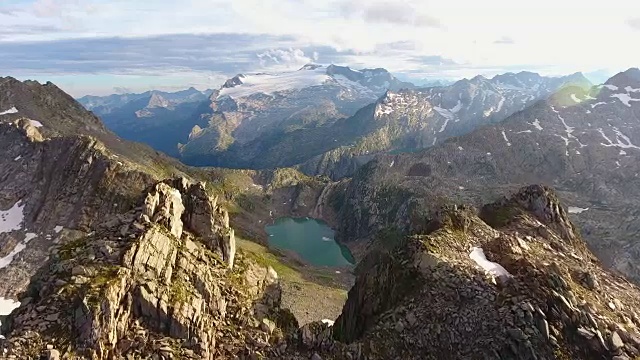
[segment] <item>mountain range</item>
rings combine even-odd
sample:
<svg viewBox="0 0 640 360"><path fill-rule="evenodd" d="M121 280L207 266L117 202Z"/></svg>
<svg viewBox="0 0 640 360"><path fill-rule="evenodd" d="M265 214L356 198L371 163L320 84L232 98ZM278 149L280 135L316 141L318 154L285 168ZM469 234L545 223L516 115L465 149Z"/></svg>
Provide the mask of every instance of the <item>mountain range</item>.
<svg viewBox="0 0 640 360"><path fill-rule="evenodd" d="M13 358L80 359L390 359L632 359L640 355L640 297L637 243L640 130L640 69L631 69L616 75L602 85L592 86L579 74L553 79L526 72L460 81L450 86L417 89L395 80L388 72L310 65L286 75L253 74L234 77L204 100L191 89L180 96L152 92L134 101L92 99L94 105L80 104L53 84L0 78L0 259L1 352ZM322 218L336 230L337 239L351 249L359 263L348 274L312 267L266 246L264 224L285 216ZM160 149L119 138L118 131L95 115L115 115L125 107L131 118L120 123L134 141L159 132L142 133L139 129L190 129L173 159ZM178 162L205 148L196 139L208 145L194 163L237 161L245 170L188 166ZM323 303L335 300L341 310L331 314ZM315 115L279 117L301 112L301 105ZM317 114L329 101L335 111ZM185 116L180 108L188 104L196 110ZM349 289L341 301L334 295Z"/></svg>
<svg viewBox="0 0 640 360"><path fill-rule="evenodd" d="M278 74L239 75L230 79L208 99L199 103L184 102L181 108L159 107L153 115L148 112L151 103L164 103L147 94L143 100L135 100L103 116L107 125L123 138L144 142L191 165L200 165L259 169L294 166L311 175L327 175L336 180L353 174L354 170L378 153L414 151L431 146L450 137L464 134L483 124L497 122L566 86L591 87L589 81L580 74L557 78L549 78L527 72L503 74L489 79L480 76L445 86L417 89L412 84L400 82L384 69L357 71L333 65L327 67L310 64L297 71ZM100 100L84 97L81 103L99 104ZM299 143L307 144L302 148L296 148ZM174 94L166 99L180 97ZM109 97L101 102L111 101Z"/></svg>

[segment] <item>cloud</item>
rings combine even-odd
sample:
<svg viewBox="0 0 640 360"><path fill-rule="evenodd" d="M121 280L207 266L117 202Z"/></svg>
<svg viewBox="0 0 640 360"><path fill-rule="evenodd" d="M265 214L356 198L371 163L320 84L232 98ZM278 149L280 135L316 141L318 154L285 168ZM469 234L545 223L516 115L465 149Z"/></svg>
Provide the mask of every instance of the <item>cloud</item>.
<svg viewBox="0 0 640 360"><path fill-rule="evenodd" d="M504 36L499 39L495 41L494 40L494 44L511 45L515 44L515 42L512 38L507 36Z"/></svg>
<svg viewBox="0 0 640 360"><path fill-rule="evenodd" d="M11 39L16 36L33 35L48 33L48 34L61 32L64 30L58 26L50 25L23 25L19 24L14 26L6 27L0 27L0 40L5 39Z"/></svg>
<svg viewBox="0 0 640 360"><path fill-rule="evenodd" d="M28 73L99 73L122 74L156 74L161 75L165 72L190 70L199 71L215 71L232 74L258 67L260 59L255 54L265 52L270 48L290 47L293 40L289 37L231 34L185 35L165 35L140 38L95 38L34 42L0 42L0 69L11 72ZM298 59L296 50L292 53L273 51L271 56L278 61L293 61Z"/></svg>
<svg viewBox="0 0 640 360"><path fill-rule="evenodd" d="M263 68L276 69L274 70L283 69L299 68L304 65L318 60L319 55L317 51L314 51L311 57L306 56L303 50L290 48L288 49L273 49L257 54L260 64Z"/></svg>
<svg viewBox="0 0 640 360"><path fill-rule="evenodd" d="M637 30L640 30L640 18L632 18L627 20L627 24L633 28Z"/></svg>
<svg viewBox="0 0 640 360"><path fill-rule="evenodd" d="M364 9L363 18L364 16L365 21L385 23L397 25L410 25L422 27L439 27L441 26L440 22L436 19L424 14L416 14L415 9L402 3L396 3L386 2L384 3L375 3Z"/></svg>
<svg viewBox="0 0 640 360"><path fill-rule="evenodd" d="M355 17L362 18L365 22L374 23L379 23L404 26L425 27L430 27L437 28L442 27L441 22L436 18L422 12L410 3L404 2L392 2L388 1L382 2L366 2L359 0L346 0L339 6L344 17L351 18Z"/></svg>

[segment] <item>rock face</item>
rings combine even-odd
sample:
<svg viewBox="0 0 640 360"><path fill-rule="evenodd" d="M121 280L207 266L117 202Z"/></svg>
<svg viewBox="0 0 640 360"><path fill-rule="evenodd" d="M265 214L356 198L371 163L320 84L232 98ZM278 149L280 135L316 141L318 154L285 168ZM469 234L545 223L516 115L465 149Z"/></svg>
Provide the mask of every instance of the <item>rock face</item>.
<svg viewBox="0 0 640 360"><path fill-rule="evenodd" d="M17 110L0 116L0 168L0 255L3 264L0 270L0 298L13 299L28 286L31 278L49 255L49 247L65 238L73 239L89 232L103 219L129 211L137 203L143 191L164 177L183 174L184 166L157 153L149 148L123 141L107 130L97 118L52 84L41 85L35 82L20 82L11 78L0 78L0 113L7 107ZM6 215L12 208L12 227L5 226Z"/></svg>
<svg viewBox="0 0 640 360"><path fill-rule="evenodd" d="M324 357L342 359L338 353L360 354L365 359L587 359L633 358L638 355L639 338L639 289L618 275L605 270L590 252L576 233L568 240L565 236L574 228L553 193L546 187L534 186L522 189L512 196L486 206L481 211L465 206L446 206L430 216L428 232L407 237L393 248L378 246L359 264L357 279L342 313L330 331L334 339L351 344L345 349L333 344L333 350L318 353ZM482 248L489 262L501 265L509 272L509 279L503 283L469 257L473 247ZM602 288L591 290L578 281L584 271L599 277ZM321 348L315 341L322 337L320 330L303 336L306 342ZM542 227L548 230L543 237L538 229Z"/></svg>
<svg viewBox="0 0 640 360"><path fill-rule="evenodd" d="M188 180L184 178L156 185L155 189L146 196L143 212L146 218L163 225L168 228L175 237L180 238L185 225L194 234L199 237L208 249L219 254L228 265L232 268L235 254L235 241L234 230L229 227L229 217L228 212L217 205L218 199L208 195L204 183L190 184Z"/></svg>
<svg viewBox="0 0 640 360"><path fill-rule="evenodd" d="M54 247L52 259L42 267L21 300L23 305L11 314L3 325L7 339L5 348L9 354L22 358L39 354L47 343L61 351L64 358L72 354L94 359L145 358L158 355L198 359L228 359L264 353L263 348L283 336L280 327L296 327L291 317L277 308L280 300L276 273L241 257L235 261L235 242L232 231L228 226L228 214L216 206L215 198L206 195L203 183L193 184L182 178L159 183L150 189L138 209L105 220L93 232L73 241L64 242ZM274 324L264 331L264 323Z"/></svg>

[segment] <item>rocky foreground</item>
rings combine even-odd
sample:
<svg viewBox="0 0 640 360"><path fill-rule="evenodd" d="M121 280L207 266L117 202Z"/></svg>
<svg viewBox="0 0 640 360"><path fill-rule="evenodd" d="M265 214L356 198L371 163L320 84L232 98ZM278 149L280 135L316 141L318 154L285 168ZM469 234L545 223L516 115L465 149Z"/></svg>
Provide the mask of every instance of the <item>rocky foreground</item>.
<svg viewBox="0 0 640 360"><path fill-rule="evenodd" d="M3 322L3 350L8 358L23 359L188 359L630 359L640 356L640 303L640 290L621 276L605 270L587 248L559 202L550 189L536 185L524 188L513 196L477 209L465 206L447 206L430 215L424 232L400 240L393 246L382 240L358 265L356 282L335 325L318 322L299 328L294 316L280 305L281 288L275 270L261 266L235 250L234 230L229 227L227 212L218 205L215 195L207 192L203 184L181 178L159 182L141 194L139 203L126 213L105 218L88 236L68 237L56 245L20 299L22 305Z"/></svg>

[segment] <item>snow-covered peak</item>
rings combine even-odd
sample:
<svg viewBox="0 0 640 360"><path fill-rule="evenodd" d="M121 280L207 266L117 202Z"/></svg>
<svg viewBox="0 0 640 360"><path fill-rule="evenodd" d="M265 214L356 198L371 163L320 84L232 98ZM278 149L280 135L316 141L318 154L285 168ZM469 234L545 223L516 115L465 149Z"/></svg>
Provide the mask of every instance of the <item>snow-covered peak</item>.
<svg viewBox="0 0 640 360"><path fill-rule="evenodd" d="M330 78L321 67L313 70L301 71L297 71L274 74L260 73L262 74L239 75L227 81L219 93L219 97L228 96L235 98L240 98L249 96L257 93L270 94L282 91L295 90L325 84Z"/></svg>
<svg viewBox="0 0 640 360"><path fill-rule="evenodd" d="M373 69L354 70L346 66L330 65L326 67L318 64L307 64L298 70L279 73L239 74L225 83L216 98L221 98L226 96L237 99L257 94L273 95L275 93L294 90L299 90L315 86L326 86L339 89L346 98L365 97L373 100L377 98L389 89L397 89L414 86L412 84L400 82L386 70L381 68Z"/></svg>

